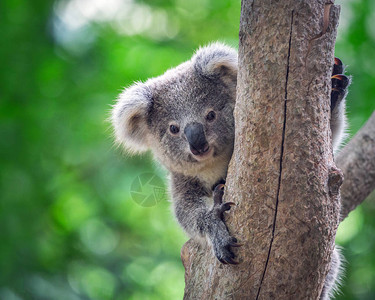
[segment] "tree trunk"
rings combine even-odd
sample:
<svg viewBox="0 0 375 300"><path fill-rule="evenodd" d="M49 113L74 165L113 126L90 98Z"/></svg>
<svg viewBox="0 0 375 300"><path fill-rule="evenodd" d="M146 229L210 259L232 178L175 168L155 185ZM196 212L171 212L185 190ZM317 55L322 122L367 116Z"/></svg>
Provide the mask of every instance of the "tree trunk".
<svg viewBox="0 0 375 300"><path fill-rule="evenodd" d="M182 258L186 271L185 299L318 299L328 270L335 234L339 221L339 187L342 181L342 174L334 167L329 123L330 113L330 79L334 57L334 45L339 12L339 7L317 0L243 1L241 14L237 98L235 111L236 127L235 149L228 173L225 200L238 203L228 215L227 224L230 232L245 245L236 251L240 265L221 265L207 247L190 240L182 250Z"/></svg>

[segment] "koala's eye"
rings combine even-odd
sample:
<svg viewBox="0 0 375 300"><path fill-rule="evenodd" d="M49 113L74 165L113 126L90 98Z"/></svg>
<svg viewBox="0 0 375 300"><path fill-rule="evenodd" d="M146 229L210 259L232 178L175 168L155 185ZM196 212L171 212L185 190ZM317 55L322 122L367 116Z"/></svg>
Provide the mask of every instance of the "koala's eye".
<svg viewBox="0 0 375 300"><path fill-rule="evenodd" d="M170 125L169 129L172 134L177 134L179 131L179 127L175 125Z"/></svg>
<svg viewBox="0 0 375 300"><path fill-rule="evenodd" d="M214 111L210 111L206 116L206 120L209 121L213 121L216 117L216 113Z"/></svg>

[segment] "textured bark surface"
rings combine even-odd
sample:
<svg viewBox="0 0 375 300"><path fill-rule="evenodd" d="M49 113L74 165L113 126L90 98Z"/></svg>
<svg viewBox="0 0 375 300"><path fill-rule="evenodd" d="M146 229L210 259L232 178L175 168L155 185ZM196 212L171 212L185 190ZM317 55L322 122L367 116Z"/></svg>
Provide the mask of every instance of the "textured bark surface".
<svg viewBox="0 0 375 300"><path fill-rule="evenodd" d="M341 191L342 206L341 213L341 218L343 219L347 217L350 211L354 209L368 197L371 192L375 190L375 111L367 122L343 149L339 154L336 160L338 166L344 174L345 180L342 186Z"/></svg>
<svg viewBox="0 0 375 300"><path fill-rule="evenodd" d="M332 69L334 47L339 11L338 7L319 0L243 1L241 14L237 100L235 111L236 125L235 149L228 173L225 200L238 203L228 215L227 222L230 232L246 245L235 250L240 264L235 266L220 264L209 249L191 240L183 247L181 255L186 271L185 299L318 299L327 273L336 230L339 222L339 208L338 189L342 179L341 173L334 168L329 125L330 107L330 77Z"/></svg>

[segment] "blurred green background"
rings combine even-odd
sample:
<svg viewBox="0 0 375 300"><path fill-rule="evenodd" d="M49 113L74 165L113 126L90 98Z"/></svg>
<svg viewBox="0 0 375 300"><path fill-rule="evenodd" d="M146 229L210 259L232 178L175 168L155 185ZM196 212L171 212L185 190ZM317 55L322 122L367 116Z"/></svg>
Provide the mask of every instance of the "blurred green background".
<svg viewBox="0 0 375 300"><path fill-rule="evenodd" d="M180 249L186 239L170 212L169 204L165 198L165 186L156 179L165 177L165 172L152 161L150 155L132 158L124 156L113 144L110 127L107 121L111 105L121 89L135 81L158 75L189 58L195 48L218 39L237 47L240 10L240 2L231 0L68 0L64 1L26 0L2 0L0 4L1 60L0 87L0 299L182 299L184 284L184 271L179 257ZM348 99L348 112L352 135L360 128L375 108L375 1L371 0L336 1L343 6L335 54L349 65L348 72L354 76ZM342 224L337 239L348 262L342 292L338 299L375 299L375 201L367 201ZM156 198L136 201L130 190L137 192L143 182L153 178L147 186ZM149 178L137 177L142 174L151 174Z"/></svg>

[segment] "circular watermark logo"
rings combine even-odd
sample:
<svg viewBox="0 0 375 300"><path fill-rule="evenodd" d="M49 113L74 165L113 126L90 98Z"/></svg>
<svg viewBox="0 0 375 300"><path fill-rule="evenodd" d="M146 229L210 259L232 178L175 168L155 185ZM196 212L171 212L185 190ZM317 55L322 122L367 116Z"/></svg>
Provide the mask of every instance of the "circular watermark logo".
<svg viewBox="0 0 375 300"><path fill-rule="evenodd" d="M132 198L135 202L141 206L146 207L151 207L157 205L161 201L166 199L167 195L164 183L162 179L156 175L152 173L143 173L136 177L133 181L130 188L130 193Z"/></svg>

